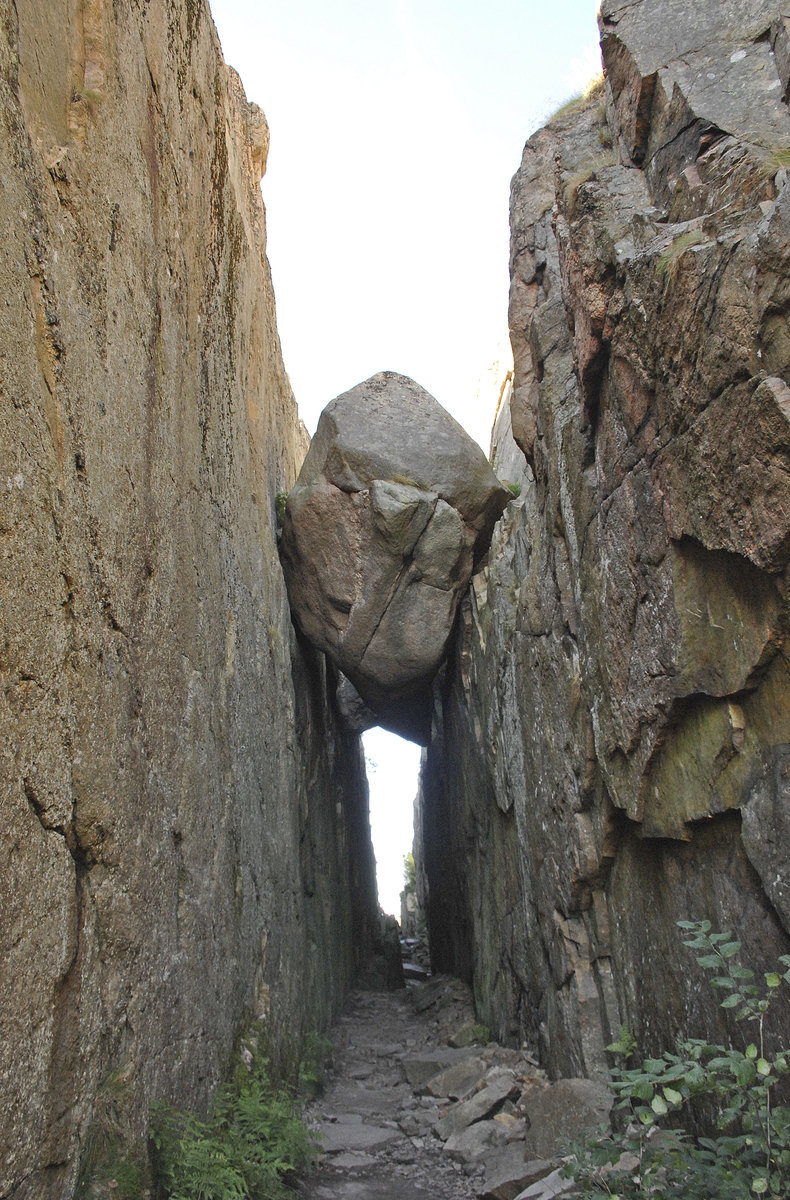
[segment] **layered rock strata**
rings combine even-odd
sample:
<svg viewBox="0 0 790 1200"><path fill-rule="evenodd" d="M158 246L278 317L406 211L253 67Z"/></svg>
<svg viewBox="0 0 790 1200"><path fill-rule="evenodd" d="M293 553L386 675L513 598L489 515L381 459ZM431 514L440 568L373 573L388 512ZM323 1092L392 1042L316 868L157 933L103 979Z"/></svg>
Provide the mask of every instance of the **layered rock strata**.
<svg viewBox="0 0 790 1200"><path fill-rule="evenodd" d="M277 342L260 189L268 138L265 120L225 65L206 4L187 0L125 5L3 3L0 25L0 225L0 392L4 404L0 443L0 792L3 813L0 879L0 1195L22 1200L69 1196L101 1090L120 1079L133 1130L145 1135L149 1101L162 1097L201 1108L221 1074L245 1008L264 1018L275 1059L303 1029L320 1025L332 1014L372 936L375 896L363 766L358 740L339 725L335 709L336 673L294 635L273 535L275 494L292 485L306 447Z"/></svg>
<svg viewBox="0 0 790 1200"><path fill-rule="evenodd" d="M676 920L702 917L739 934L749 965L764 971L788 948L790 929L790 793L787 786L790 694L786 641L790 534L790 219L787 25L771 5L607 3L600 12L606 88L561 114L529 140L512 186L510 323L516 374L494 438L494 466L511 479L520 468L522 494L497 527L488 569L470 593L446 683L437 691L433 739L422 781L422 865L430 895L430 931L437 964L472 979L481 1016L501 1036L535 1036L553 1073L591 1073L605 1064L604 1048L623 1021L646 1048L671 1043L678 1029L715 1032L725 1016L681 945Z"/></svg>
<svg viewBox="0 0 790 1200"><path fill-rule="evenodd" d="M377 722L416 741L425 741L429 727L428 688L444 657L459 602L473 572L487 550L494 524L512 496L494 475L481 449L434 399L410 378L384 371L333 400L324 410L300 475L287 501L281 551L293 614L307 637L333 659L371 710L370 724Z"/></svg>

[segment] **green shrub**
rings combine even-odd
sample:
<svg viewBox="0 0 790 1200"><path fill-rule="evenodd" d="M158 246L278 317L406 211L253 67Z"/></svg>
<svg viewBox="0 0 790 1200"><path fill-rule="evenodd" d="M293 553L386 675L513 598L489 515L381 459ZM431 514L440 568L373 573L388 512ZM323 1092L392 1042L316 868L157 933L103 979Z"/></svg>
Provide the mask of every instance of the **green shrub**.
<svg viewBox="0 0 790 1200"><path fill-rule="evenodd" d="M282 529L284 524L288 496L288 492L284 491L278 491L275 496L275 516L278 529Z"/></svg>
<svg viewBox="0 0 790 1200"><path fill-rule="evenodd" d="M521 484L517 482L504 481L504 485L511 494L513 498L518 498L521 494Z"/></svg>
<svg viewBox="0 0 790 1200"><path fill-rule="evenodd" d="M152 1109L151 1133L157 1178L167 1200L277 1200L292 1194L286 1183L290 1175L313 1160L316 1146L298 1116L295 1099L289 1089L275 1086L270 1079L268 1063L258 1044L258 1033L252 1028L243 1037L228 1084L219 1090L207 1121L162 1103Z"/></svg>
<svg viewBox="0 0 790 1200"><path fill-rule="evenodd" d="M775 1084L790 1068L790 1053L785 1049L770 1057L765 1044L765 1019L773 1000L790 980L790 955L779 958L784 971L766 973L764 985L756 984L753 972L737 963L740 944L727 933L712 933L710 921L678 923L689 935L683 943L695 951L699 966L714 973L709 984L725 993L721 1005L755 1030L744 1050L693 1039L680 1042L674 1051L642 1062L640 1066L613 1068L611 1085L617 1099L615 1109L627 1123L624 1132L608 1132L577 1148L566 1172L584 1186L580 1194L590 1200L603 1195L616 1198L651 1196L654 1200L745 1200L756 1195L785 1200L790 1196L790 1108L775 1103ZM719 1136L692 1138L683 1128L661 1126L687 1113L697 1097L711 1097L717 1108ZM629 1031L621 1029L620 1040L607 1048L626 1062L636 1048Z"/></svg>
<svg viewBox="0 0 790 1200"><path fill-rule="evenodd" d="M491 1038L490 1030L488 1026L483 1024L475 1024L473 1027L473 1037L475 1042L482 1045L487 1045Z"/></svg>
<svg viewBox="0 0 790 1200"><path fill-rule="evenodd" d="M408 891L416 891L416 866L413 853L409 851L404 857L403 863L404 877L404 888Z"/></svg>

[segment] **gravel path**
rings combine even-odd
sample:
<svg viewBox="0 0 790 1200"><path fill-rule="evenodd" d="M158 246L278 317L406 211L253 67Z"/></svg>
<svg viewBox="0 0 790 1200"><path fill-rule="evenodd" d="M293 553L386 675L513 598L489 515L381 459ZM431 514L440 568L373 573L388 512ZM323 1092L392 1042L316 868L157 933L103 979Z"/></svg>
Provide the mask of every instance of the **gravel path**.
<svg viewBox="0 0 790 1200"><path fill-rule="evenodd" d="M302 1183L303 1195L311 1200L469 1200L478 1194L470 1176L476 1170L449 1158L432 1128L442 1108L439 1098L416 1095L406 1079L402 1059L437 1047L440 1021L435 1012L416 1012L411 991L386 993L355 992L351 997L345 1014L330 1035L336 1049L335 1065L329 1076L324 1094L307 1108L307 1123L322 1136L323 1152L319 1168ZM457 1019L468 1003L461 989L452 1014L443 1013L444 1019Z"/></svg>

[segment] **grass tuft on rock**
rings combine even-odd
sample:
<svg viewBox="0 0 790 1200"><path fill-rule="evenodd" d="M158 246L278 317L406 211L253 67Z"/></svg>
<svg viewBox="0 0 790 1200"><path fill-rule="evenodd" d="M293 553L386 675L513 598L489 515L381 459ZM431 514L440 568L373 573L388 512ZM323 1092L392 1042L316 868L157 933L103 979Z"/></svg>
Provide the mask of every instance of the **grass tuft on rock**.
<svg viewBox="0 0 790 1200"><path fill-rule="evenodd" d="M707 238L701 229L687 231L677 237L673 241L659 257L656 264L656 271L659 277L671 282L676 276L682 255L691 247L706 242Z"/></svg>

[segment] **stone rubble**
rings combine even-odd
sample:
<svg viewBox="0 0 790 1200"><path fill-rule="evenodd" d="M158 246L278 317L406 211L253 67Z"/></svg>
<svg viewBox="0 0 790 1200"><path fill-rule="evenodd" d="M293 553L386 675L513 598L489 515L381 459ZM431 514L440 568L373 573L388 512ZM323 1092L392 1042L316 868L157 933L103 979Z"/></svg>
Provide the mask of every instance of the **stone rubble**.
<svg viewBox="0 0 790 1200"><path fill-rule="evenodd" d="M454 978L439 976L397 992L355 992L332 1035L337 1057L323 1095L308 1106L305 1119L321 1143L318 1167L300 1183L300 1193L311 1200L498 1200L545 1200L574 1193L574 1183L561 1175L565 1144L605 1120L609 1105L605 1086L588 1080L561 1080L551 1084L528 1050L509 1049L492 1042L455 1048L448 1044L459 1030L475 1024L469 988Z"/></svg>

